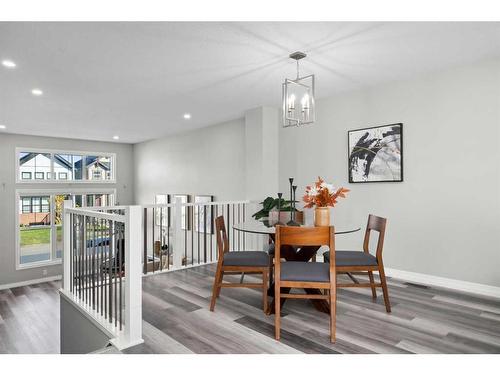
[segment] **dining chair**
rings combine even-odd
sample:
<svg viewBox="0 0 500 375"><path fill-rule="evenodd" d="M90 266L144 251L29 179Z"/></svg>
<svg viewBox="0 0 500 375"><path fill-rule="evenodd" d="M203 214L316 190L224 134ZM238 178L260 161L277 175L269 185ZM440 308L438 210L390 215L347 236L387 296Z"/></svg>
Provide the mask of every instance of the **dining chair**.
<svg viewBox="0 0 500 375"><path fill-rule="evenodd" d="M236 287L257 288L261 288L263 296L263 311L267 311L268 304L267 300L268 276L270 259L268 254L263 251L229 251L229 243L223 216L219 216L215 220L217 246L218 250L218 262L213 287L210 311L214 311L216 300L220 294L221 288L232 288ZM262 283L229 283L223 282L223 276L231 274L262 274Z"/></svg>
<svg viewBox="0 0 500 375"><path fill-rule="evenodd" d="M346 273L354 283L341 283L337 284L338 288L349 287L371 287L373 300L377 298L376 288L381 286L383 293L384 301L387 312L391 312L388 290L382 257L382 255L387 219L370 214L368 218L363 245L363 251L343 251L339 250L335 252L335 262L337 269L337 273ZM378 232L378 239L376 251L375 257L369 252L369 244L372 231ZM361 283L353 276L356 274L368 275L370 283ZM323 253L325 262L329 262L332 258L330 252ZM379 273L380 283L375 283L373 275L374 271Z"/></svg>
<svg viewBox="0 0 500 375"><path fill-rule="evenodd" d="M289 227L276 225L275 248L275 267L274 271L275 293L275 339L280 340L280 320L281 298L310 299L323 299L329 301L330 311L330 339L333 344L335 342L336 326L336 272L335 261L329 263L317 262L281 261L280 250L282 245L297 246L321 246L325 245L329 246L330 252L335 254L335 236L334 227ZM319 289L329 292L313 294L281 293L281 288Z"/></svg>
<svg viewBox="0 0 500 375"><path fill-rule="evenodd" d="M273 280L274 258L275 245L273 240L269 238L269 242L265 250L269 255L270 257L269 276L269 280L271 284ZM304 223L304 211L296 210L295 213L295 218L294 218L297 223L302 224ZM286 219L286 215L284 218L280 216L278 216L282 221L283 222L289 219ZM313 256L313 261L315 261L317 256ZM287 212L282 212L283 215Z"/></svg>

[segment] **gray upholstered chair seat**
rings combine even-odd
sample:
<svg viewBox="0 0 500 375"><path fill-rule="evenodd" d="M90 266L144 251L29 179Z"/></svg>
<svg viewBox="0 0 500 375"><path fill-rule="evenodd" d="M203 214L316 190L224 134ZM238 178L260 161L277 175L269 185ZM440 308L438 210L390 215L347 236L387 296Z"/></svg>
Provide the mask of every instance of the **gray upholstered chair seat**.
<svg viewBox="0 0 500 375"><path fill-rule="evenodd" d="M280 280L285 281L296 281L319 282L330 282L329 269L329 263L291 261L281 262L281 271Z"/></svg>
<svg viewBox="0 0 500 375"><path fill-rule="evenodd" d="M230 251L226 253L225 252L223 262L224 266L243 266L268 267L270 262L269 256L266 252L262 251L240 251L242 252L234 251Z"/></svg>
<svg viewBox="0 0 500 375"><path fill-rule="evenodd" d="M363 251L336 251L335 254L336 266L377 266L377 261L376 257ZM323 254L326 263L330 261L330 252L328 251Z"/></svg>

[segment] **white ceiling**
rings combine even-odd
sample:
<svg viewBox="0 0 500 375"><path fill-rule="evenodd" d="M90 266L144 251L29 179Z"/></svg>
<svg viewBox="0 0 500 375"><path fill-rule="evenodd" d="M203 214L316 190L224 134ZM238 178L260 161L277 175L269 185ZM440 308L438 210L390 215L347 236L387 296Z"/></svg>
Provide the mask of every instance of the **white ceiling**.
<svg viewBox="0 0 500 375"><path fill-rule="evenodd" d="M14 23L0 22L0 60L11 59L17 63L17 69L7 69L0 65L0 123L8 127L6 131L14 133L110 141L114 134L120 135L120 142L134 143L241 117L245 110L262 105L279 105L281 97L281 83L285 77L295 77L295 64L287 56L298 49L309 54L304 61L300 72L317 74L317 98L329 96L338 92L405 78L421 73L492 57L500 56L500 23L368 23L364 22L298 23L287 22L257 23L177 23L173 22L153 23ZM36 86L45 92L41 97L32 96L30 92ZM186 111L193 115L188 122L182 118Z"/></svg>

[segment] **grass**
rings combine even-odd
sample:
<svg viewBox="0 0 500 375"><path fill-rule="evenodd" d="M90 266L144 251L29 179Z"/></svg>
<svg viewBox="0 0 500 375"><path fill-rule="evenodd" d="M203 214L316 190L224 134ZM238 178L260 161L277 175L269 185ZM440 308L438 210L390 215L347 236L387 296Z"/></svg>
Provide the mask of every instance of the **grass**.
<svg viewBox="0 0 500 375"><path fill-rule="evenodd" d="M46 244L50 243L50 228L21 228L20 233L20 242L21 246L25 246L39 244ZM56 232L57 230L57 241L62 241L62 227L57 227Z"/></svg>
<svg viewBox="0 0 500 375"><path fill-rule="evenodd" d="M50 243L50 228L44 227L39 227L37 228L21 228L20 233L20 240L21 246L26 246L40 244L46 244ZM62 228L60 225L57 229L57 241L62 243ZM104 227L101 233L98 228L96 232L96 237L102 236L106 237L108 234ZM90 230L87 234L88 238L92 238L93 234Z"/></svg>

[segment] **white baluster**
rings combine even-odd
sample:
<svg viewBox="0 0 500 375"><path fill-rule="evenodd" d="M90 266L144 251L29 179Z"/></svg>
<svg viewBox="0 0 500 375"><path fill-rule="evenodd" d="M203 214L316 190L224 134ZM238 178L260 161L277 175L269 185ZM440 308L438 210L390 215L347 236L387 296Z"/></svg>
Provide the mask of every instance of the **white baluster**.
<svg viewBox="0 0 500 375"><path fill-rule="evenodd" d="M71 214L65 210L68 208L72 208L73 204L72 200L65 200L63 207L63 289L69 292L71 280L72 275L70 274L71 270L71 256L70 258L71 250L71 232L74 228L71 228Z"/></svg>

